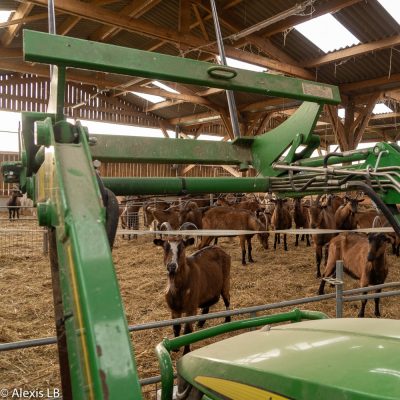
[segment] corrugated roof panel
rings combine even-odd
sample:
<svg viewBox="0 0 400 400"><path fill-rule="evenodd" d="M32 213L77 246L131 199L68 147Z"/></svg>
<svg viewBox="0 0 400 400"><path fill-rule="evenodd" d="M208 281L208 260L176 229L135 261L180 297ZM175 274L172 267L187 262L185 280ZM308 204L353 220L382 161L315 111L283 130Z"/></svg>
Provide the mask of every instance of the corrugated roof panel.
<svg viewBox="0 0 400 400"><path fill-rule="evenodd" d="M366 43L394 35L399 34L400 28L398 24L382 6L375 0L371 0L367 2L363 1L343 9L333 15L356 36L362 43Z"/></svg>

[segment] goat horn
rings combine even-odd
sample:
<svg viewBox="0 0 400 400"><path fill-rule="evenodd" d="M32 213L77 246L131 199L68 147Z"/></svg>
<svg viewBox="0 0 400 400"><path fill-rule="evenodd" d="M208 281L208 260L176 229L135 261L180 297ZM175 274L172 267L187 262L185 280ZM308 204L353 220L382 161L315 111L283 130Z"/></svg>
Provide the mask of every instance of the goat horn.
<svg viewBox="0 0 400 400"><path fill-rule="evenodd" d="M380 216L376 216L373 221L372 228L381 227L382 227L382 222ZM379 227L378 225L379 222Z"/></svg>
<svg viewBox="0 0 400 400"><path fill-rule="evenodd" d="M163 222L160 226L160 230L173 230L171 224L167 221L165 222Z"/></svg>
<svg viewBox="0 0 400 400"><path fill-rule="evenodd" d="M197 230L198 228L194 223L188 222L183 223L180 227L179 230Z"/></svg>

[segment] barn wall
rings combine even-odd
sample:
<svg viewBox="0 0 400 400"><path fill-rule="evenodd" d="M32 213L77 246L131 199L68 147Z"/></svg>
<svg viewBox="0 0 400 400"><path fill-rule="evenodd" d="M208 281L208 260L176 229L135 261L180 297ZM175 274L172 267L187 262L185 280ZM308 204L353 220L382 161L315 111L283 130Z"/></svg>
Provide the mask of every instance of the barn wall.
<svg viewBox="0 0 400 400"><path fill-rule="evenodd" d="M102 176L107 177L169 177L182 176L179 172L179 169L186 167L181 165L177 171L171 164L148 164L126 163L109 163L103 162L100 168L100 172ZM221 167L205 166L200 165L192 168L183 176L187 177L208 177L233 176ZM11 193L12 185L4 183L3 177L0 173L0 196L9 196ZM19 153L0 153L0 163L7 161L15 161L19 160Z"/></svg>
<svg viewBox="0 0 400 400"><path fill-rule="evenodd" d="M143 126L153 128L159 128L160 118L150 112L146 113L137 106L123 99L113 97L99 90L94 86L68 82L67 81L65 89L65 106L64 113L67 117L105 122L112 122L121 124ZM27 111L32 112L46 112L49 100L50 86L48 79L29 74L17 74L0 74L0 110L16 112Z"/></svg>

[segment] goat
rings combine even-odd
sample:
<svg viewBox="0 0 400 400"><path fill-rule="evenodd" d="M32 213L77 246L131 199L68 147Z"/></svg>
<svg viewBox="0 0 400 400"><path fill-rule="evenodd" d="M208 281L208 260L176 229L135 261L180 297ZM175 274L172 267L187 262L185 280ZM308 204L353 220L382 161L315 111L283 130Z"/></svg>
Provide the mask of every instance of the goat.
<svg viewBox="0 0 400 400"><path fill-rule="evenodd" d="M294 201L294 210L293 217L295 224L296 229L302 228L307 229L310 227L310 217L308 209L308 205L307 207L302 203L301 198L296 198ZM301 235L306 238L307 246L310 246L310 241L309 236L308 234L304 235L305 234ZM296 233L296 239L295 246L298 246L298 240L300 235Z"/></svg>
<svg viewBox="0 0 400 400"><path fill-rule="evenodd" d="M336 260L343 260L344 264L344 271L353 278L360 280L360 287L366 287L369 285L375 285L384 283L388 273L388 269L385 257L386 243L390 241L385 234L380 233L362 234L349 232L341 234L332 239L329 245L329 251L326 266L323 277L328 277L335 273ZM364 317L367 299L361 301L361 306L358 317ZM375 316L380 318L379 302L379 298L375 298ZM324 294L325 279L322 279L320 285L318 294ZM375 291L379 293L381 289Z"/></svg>
<svg viewBox="0 0 400 400"><path fill-rule="evenodd" d="M357 228L371 228L373 225L375 218L379 216L380 219L384 218L383 216L379 215L377 211L374 209L364 211L360 212L358 211L356 215L356 220Z"/></svg>
<svg viewBox="0 0 400 400"><path fill-rule="evenodd" d="M287 201L287 199L270 199L275 205L274 211L271 220L271 224L274 230L289 229L292 227L292 218L290 213L288 209L285 204ZM276 246L280 241L280 233L275 234L274 241L274 248L276 251ZM288 250L287 245L287 234L284 234L284 250L286 251Z"/></svg>
<svg viewBox="0 0 400 400"><path fill-rule="evenodd" d="M144 225L147 227L151 226L154 220L154 218L153 211L157 210L161 210L161 211L169 208L171 206L168 202L156 200L151 200L153 201L148 201L143 204L144 221Z"/></svg>
<svg viewBox="0 0 400 400"><path fill-rule="evenodd" d="M198 229L202 229L202 221L203 213L211 207L199 207L196 203L192 201L188 201L182 205L179 210L179 227L186 222L189 222L195 225Z"/></svg>
<svg viewBox="0 0 400 400"><path fill-rule="evenodd" d="M358 205L361 202L365 199L350 198L347 194L345 197L346 203L338 208L335 213L335 221L336 229L340 229L349 230L357 228L357 220L356 216Z"/></svg>
<svg viewBox="0 0 400 400"><path fill-rule="evenodd" d="M10 221L17 218L19 219L19 209L21 205L21 203L18 197L22 197L22 195L21 191L17 189L13 189L11 193L11 197L8 200L6 204L8 208L9 215L9 219Z"/></svg>
<svg viewBox="0 0 400 400"><path fill-rule="evenodd" d="M258 220L254 214L246 210L236 209L229 207L214 207L205 212L202 219L202 228L205 229L240 230L247 230L262 231L266 229L260 220ZM242 265L246 265L246 243L247 241L248 257L248 262L254 262L251 252L252 250L251 241L252 235L241 235L239 236L242 253ZM259 233L258 238L264 249L268 249L268 233ZM213 236L203 236L199 248L203 248L211 243Z"/></svg>
<svg viewBox="0 0 400 400"><path fill-rule="evenodd" d="M312 229L334 229L336 228L334 216L334 212L332 206L329 202L324 204L320 204L320 197L322 196L317 196L316 202L312 202L311 206L309 210L310 218L310 225ZM323 249L336 234L327 234L312 234L313 242L315 247L316 261L316 276L317 278L321 277L320 267L322 259L322 253ZM327 259L327 247L325 250L325 259Z"/></svg>
<svg viewBox="0 0 400 400"><path fill-rule="evenodd" d="M231 207L241 209L245 209L251 211L255 213L259 211L260 209L260 204L255 200L244 198L240 201L236 202L229 201L225 198L220 197L215 203L215 205L225 207Z"/></svg>
<svg viewBox="0 0 400 400"><path fill-rule="evenodd" d="M174 206L164 210L160 210L156 209L157 210L152 211L153 219L157 221L157 225L158 229L161 224L166 222L170 224L172 230L173 229L178 229L180 225L179 222L179 210Z"/></svg>
<svg viewBox="0 0 400 400"><path fill-rule="evenodd" d="M333 209L334 213L336 212L338 208L344 204L344 199L341 197L335 194L330 194L326 195L323 195L327 198L325 200L327 204L328 205Z"/></svg>
<svg viewBox="0 0 400 400"><path fill-rule="evenodd" d="M174 237L167 240L157 239L153 241L155 245L163 247L164 253L164 263L168 272L168 284L165 296L166 301L171 311L172 318L180 318L184 312L187 316L197 315L197 308L202 308L202 314L208 314L210 306L217 303L221 294L227 311L230 305L230 275L231 259L229 255L220 248L215 246L210 246L196 252L190 256L186 256L186 247L194 243L194 238L185 239ZM175 324L173 328L174 336L178 338L181 328L181 324ZM192 323L185 323L184 334L192 332ZM184 355L191 350L188 344L184 349ZM205 321L199 321L198 326L203 328ZM225 322L230 322L230 317L225 317Z"/></svg>

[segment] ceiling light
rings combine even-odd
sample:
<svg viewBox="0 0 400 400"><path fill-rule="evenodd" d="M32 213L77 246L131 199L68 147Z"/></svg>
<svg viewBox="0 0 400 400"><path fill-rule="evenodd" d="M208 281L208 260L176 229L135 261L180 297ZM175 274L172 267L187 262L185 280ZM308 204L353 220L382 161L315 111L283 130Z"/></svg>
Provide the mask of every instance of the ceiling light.
<svg viewBox="0 0 400 400"><path fill-rule="evenodd" d="M299 14L305 10L309 2L306 2L301 4L297 4L293 7L289 9L275 15L250 27L243 30L230 36L229 38L235 40L251 35L251 34L267 27L273 24L289 17L295 14Z"/></svg>

